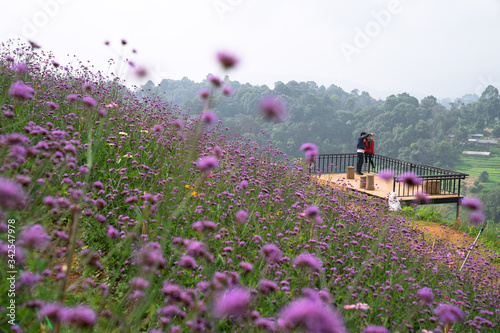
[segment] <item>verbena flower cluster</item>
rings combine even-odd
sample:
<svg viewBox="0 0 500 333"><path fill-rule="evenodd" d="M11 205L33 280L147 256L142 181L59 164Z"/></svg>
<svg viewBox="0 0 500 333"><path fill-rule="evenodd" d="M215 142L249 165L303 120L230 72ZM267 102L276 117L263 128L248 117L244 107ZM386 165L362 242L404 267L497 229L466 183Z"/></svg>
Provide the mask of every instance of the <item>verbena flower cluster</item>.
<svg viewBox="0 0 500 333"><path fill-rule="evenodd" d="M2 118L0 130L0 247L1 291L10 289L4 272L17 270L15 296L16 310L14 327L9 321L8 294L0 293L0 326L19 332L64 332L75 331L112 332L361 332L499 332L500 307L498 254L483 249L470 257L462 272L457 269L466 249L441 242L432 243L405 218L390 211L384 201L361 196L351 197L339 187L319 184L310 174L307 166L317 158L317 146L306 142L302 147L307 161L290 161L270 143L264 146L229 131L215 116L210 99L218 90L229 96L220 78L208 77L211 88L199 93L207 103L201 117L188 117L175 105L164 104L154 97L138 97L120 82L91 72L85 63L55 66L53 55L31 47L7 43L1 44L0 65ZM264 96L255 113L275 122L286 120L286 102L280 96ZM231 69L239 60L231 54L217 55L223 69ZM463 205L480 210L476 202L464 200ZM9 235L15 226L15 242L9 243ZM9 251L11 244L16 245L14 253Z"/></svg>

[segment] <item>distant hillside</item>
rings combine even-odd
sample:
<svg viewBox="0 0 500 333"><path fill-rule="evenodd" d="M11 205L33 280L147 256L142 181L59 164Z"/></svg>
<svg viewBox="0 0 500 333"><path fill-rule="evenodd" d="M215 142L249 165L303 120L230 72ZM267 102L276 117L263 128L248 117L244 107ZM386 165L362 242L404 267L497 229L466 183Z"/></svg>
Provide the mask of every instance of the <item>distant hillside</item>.
<svg viewBox="0 0 500 333"><path fill-rule="evenodd" d="M453 106L451 105L452 103L459 104L470 104L476 102L479 98L479 96L475 94L467 94L459 98L455 98L453 101L449 98L438 100L439 103L449 110Z"/></svg>
<svg viewBox="0 0 500 333"><path fill-rule="evenodd" d="M216 95L214 113L223 120L225 127L257 142L266 142L270 139L274 145L290 157L301 157L300 145L305 142L312 142L318 146L321 153L346 153L355 151L355 142L361 131L375 132L375 153L433 166L452 168L467 141L467 134L482 133L486 136L492 135L486 128L493 129L492 134L500 136L500 99L498 91L495 87L489 85L480 96L469 94L454 102L445 100L441 103L433 96L428 96L420 100L406 93L388 96L385 100L378 100L370 96L369 92L360 92L356 89L348 92L335 85L319 86L314 82L276 82L273 87L242 84L225 77L222 83L235 91L231 96ZM137 94L159 96L163 101L177 104L185 112L192 115L198 115L203 109L202 101L198 96L199 91L210 87L209 81L195 82L187 78L180 80L165 79L156 87L150 80ZM288 106L288 115L285 122L278 124L269 123L256 113L259 99L266 94L274 94L284 99Z"/></svg>

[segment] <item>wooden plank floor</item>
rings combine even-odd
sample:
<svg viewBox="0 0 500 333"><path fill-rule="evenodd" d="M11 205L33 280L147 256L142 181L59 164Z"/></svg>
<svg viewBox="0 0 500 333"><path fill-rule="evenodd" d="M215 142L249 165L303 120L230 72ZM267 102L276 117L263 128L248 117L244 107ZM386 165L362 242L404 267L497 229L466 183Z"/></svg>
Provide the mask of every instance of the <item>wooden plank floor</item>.
<svg viewBox="0 0 500 333"><path fill-rule="evenodd" d="M334 186L345 186L345 188L355 190L385 199L389 199L389 193L393 191L393 180L387 181L377 176L377 174L371 173L366 173L365 171L364 175L374 175L374 180L375 190L369 190L360 187L360 175L355 174L355 179L347 179L347 174L327 174L321 175L320 179L322 182L330 184ZM432 199L459 198L457 195L441 194L437 195L436 194L428 196ZM400 200L407 201L413 201L417 199L414 197L399 197Z"/></svg>

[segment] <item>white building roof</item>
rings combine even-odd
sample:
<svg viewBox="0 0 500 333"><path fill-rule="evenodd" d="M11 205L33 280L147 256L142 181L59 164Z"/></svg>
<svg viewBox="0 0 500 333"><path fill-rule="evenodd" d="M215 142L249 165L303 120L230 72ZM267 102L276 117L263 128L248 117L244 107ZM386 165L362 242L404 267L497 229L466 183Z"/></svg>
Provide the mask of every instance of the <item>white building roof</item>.
<svg viewBox="0 0 500 333"><path fill-rule="evenodd" d="M462 155L477 156L490 156L491 152L487 152L471 151L464 151L463 150Z"/></svg>

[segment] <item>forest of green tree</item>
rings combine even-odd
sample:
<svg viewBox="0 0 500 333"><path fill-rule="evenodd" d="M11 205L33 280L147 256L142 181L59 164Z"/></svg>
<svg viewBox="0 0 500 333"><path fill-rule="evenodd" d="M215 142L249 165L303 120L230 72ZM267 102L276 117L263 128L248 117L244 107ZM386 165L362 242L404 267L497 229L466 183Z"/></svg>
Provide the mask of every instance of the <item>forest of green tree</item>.
<svg viewBox="0 0 500 333"><path fill-rule="evenodd" d="M375 133L375 153L418 163L452 169L462 150L468 134L482 133L486 136L500 137L500 98L498 89L489 85L476 101L465 104L458 99L448 104L449 109L440 104L435 97L429 96L420 100L406 93L388 96L384 101L372 98L368 92L355 90L348 92L337 86L319 86L314 82L276 82L273 89L266 86L258 86L231 81L226 77L224 83L234 89L234 95L230 97L218 96L213 110L229 129L258 142L266 142L270 140L289 157L300 157L304 154L298 148L307 141L317 145L320 153L345 153L354 152L356 139L361 131L371 132ZM159 85L155 85L150 81L140 88L139 94L151 94L160 96L164 101L177 104L185 112L192 115L201 113L203 105L198 93L201 89L211 87L207 81L198 83L183 77L183 80L164 79ZM277 124L265 121L256 111L259 100L264 94L273 94L282 98L286 101L288 108L287 121ZM486 129L493 129L492 134Z"/></svg>

